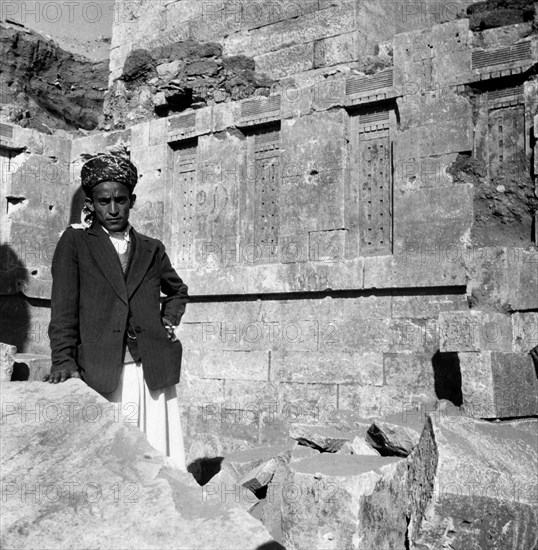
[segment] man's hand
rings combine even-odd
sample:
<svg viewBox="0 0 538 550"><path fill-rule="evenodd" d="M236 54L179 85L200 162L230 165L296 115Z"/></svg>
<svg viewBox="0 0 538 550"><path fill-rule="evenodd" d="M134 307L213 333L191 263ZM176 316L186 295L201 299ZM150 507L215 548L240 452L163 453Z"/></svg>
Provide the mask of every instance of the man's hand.
<svg viewBox="0 0 538 550"><path fill-rule="evenodd" d="M70 378L76 378L81 379L80 374L76 371L72 371L65 369L61 369L63 370L56 371L44 376L42 379L43 382L47 382L56 384L60 382L64 382Z"/></svg>
<svg viewBox="0 0 538 550"><path fill-rule="evenodd" d="M162 317L162 321L164 326L167 333L168 338L173 342L177 342L179 340L178 339L175 334L175 328L178 326L174 326L168 319Z"/></svg>
<svg viewBox="0 0 538 550"><path fill-rule="evenodd" d="M538 372L538 346L535 346L530 352L530 354L533 360L535 368L536 368Z"/></svg>

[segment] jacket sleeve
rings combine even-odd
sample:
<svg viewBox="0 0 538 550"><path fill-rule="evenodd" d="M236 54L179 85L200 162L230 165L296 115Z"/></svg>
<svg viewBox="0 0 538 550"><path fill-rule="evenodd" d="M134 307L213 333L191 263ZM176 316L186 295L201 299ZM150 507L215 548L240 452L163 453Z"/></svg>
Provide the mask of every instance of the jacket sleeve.
<svg viewBox="0 0 538 550"><path fill-rule="evenodd" d="M79 309L79 271L77 247L73 229L67 229L61 237L56 247L52 262L52 272L51 321L48 330L52 354L52 372L64 369L71 371L77 371L76 357L79 329L78 323Z"/></svg>
<svg viewBox="0 0 538 550"><path fill-rule="evenodd" d="M172 266L163 244L161 242L158 252L160 256L161 274L161 290L166 296L162 302L161 316L177 326L180 322L185 310L188 299L188 287L182 280Z"/></svg>

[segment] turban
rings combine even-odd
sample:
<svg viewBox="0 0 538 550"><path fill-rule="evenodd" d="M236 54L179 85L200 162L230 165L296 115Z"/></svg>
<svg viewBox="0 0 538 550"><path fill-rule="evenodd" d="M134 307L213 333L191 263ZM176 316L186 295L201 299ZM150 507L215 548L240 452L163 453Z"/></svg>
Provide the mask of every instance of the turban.
<svg viewBox="0 0 538 550"><path fill-rule="evenodd" d="M131 161L121 156L109 154L102 154L94 157L87 161L83 166L81 172L81 180L84 193L88 196L93 188L100 183L106 181L112 181L120 183L124 185L132 192L138 180L138 174L137 169Z"/></svg>

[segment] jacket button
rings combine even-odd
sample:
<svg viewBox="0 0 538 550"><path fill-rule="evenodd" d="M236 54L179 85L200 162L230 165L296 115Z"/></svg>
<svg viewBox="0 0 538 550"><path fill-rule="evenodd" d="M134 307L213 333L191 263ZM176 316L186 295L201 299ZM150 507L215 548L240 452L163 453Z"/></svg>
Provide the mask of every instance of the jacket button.
<svg viewBox="0 0 538 550"><path fill-rule="evenodd" d="M136 326L135 328L135 332L138 333L140 333L142 330L140 326Z"/></svg>

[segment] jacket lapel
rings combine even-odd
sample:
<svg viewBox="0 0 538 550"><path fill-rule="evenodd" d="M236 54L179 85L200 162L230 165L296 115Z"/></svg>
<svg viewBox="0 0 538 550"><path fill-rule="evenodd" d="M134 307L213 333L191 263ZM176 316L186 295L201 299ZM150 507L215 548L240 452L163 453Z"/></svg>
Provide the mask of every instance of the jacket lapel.
<svg viewBox="0 0 538 550"><path fill-rule="evenodd" d="M98 223L94 223L92 227L87 232L88 237L87 241L89 249L101 271L122 301L127 304L128 302L128 296L120 261L117 253L107 234Z"/></svg>
<svg viewBox="0 0 538 550"><path fill-rule="evenodd" d="M156 249L156 245L152 243L153 242L137 232L133 228L131 231L134 236L135 242L135 249L128 273L126 283L128 297L130 298L143 279L150 266Z"/></svg>

